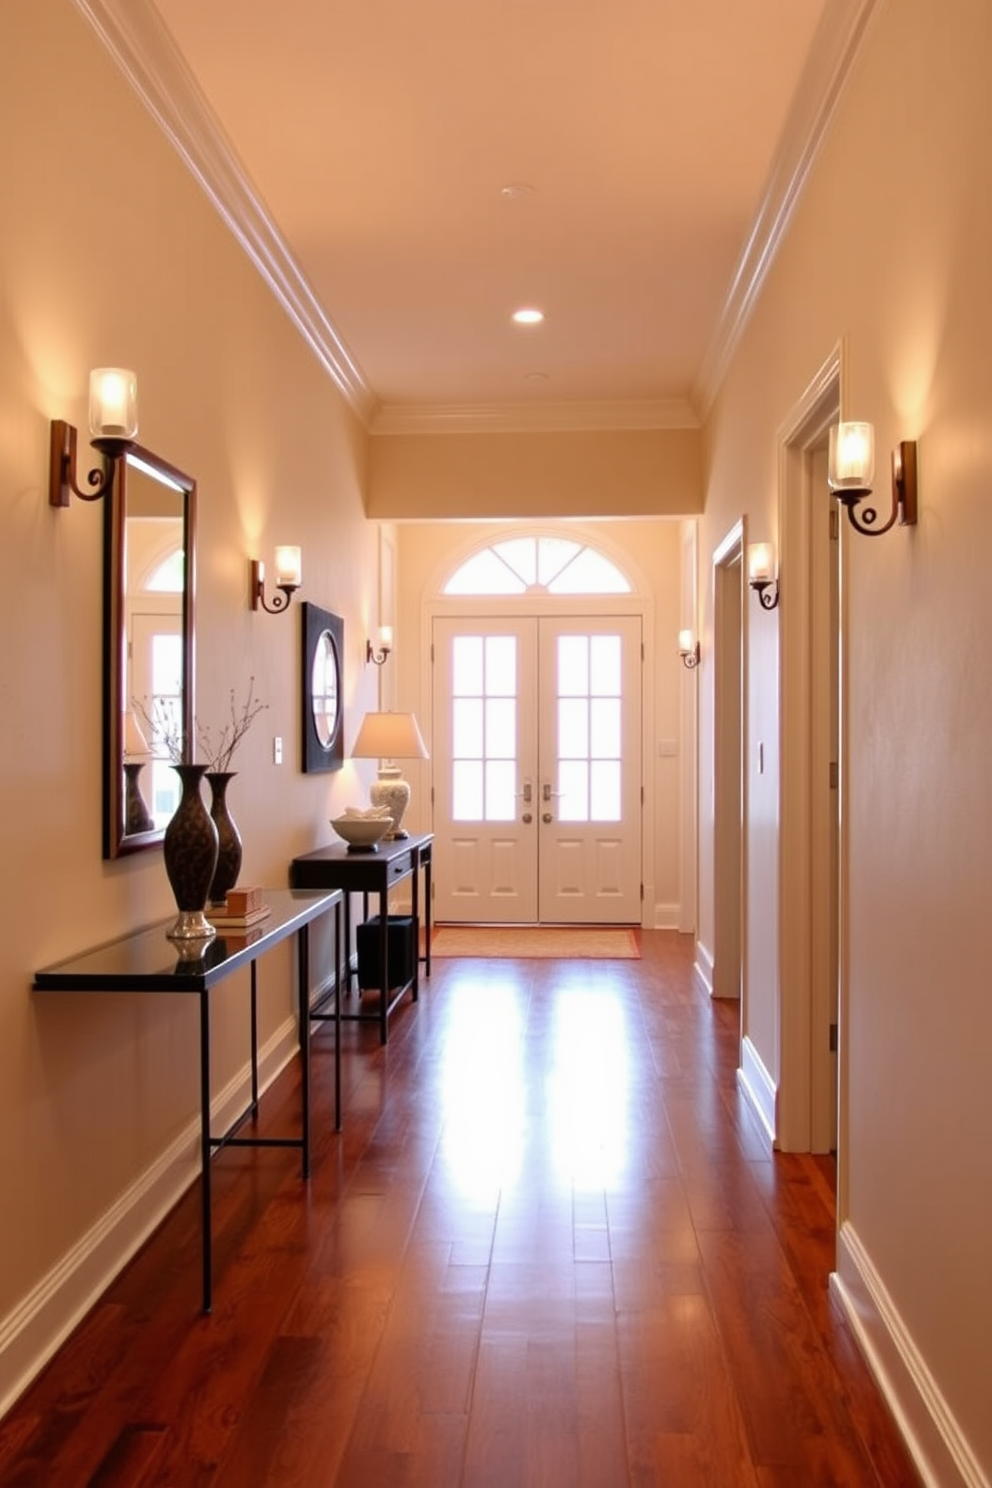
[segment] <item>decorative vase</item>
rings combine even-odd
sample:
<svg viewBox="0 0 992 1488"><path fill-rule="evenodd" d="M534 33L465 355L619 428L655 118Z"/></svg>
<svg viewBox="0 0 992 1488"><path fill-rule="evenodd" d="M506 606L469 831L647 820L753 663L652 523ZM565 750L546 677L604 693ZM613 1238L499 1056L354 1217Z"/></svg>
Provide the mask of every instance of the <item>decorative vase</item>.
<svg viewBox="0 0 992 1488"><path fill-rule="evenodd" d="M123 765L125 779L124 812L125 817L124 830L127 836L154 830L155 822L142 795L139 775L144 766L144 761L132 761L126 760Z"/></svg>
<svg viewBox="0 0 992 1488"><path fill-rule="evenodd" d="M200 795L200 783L207 765L179 764L173 766L182 782L182 795L178 806L165 831L163 847L166 870L179 912L179 918L167 933L170 938L181 941L207 938L217 933L203 914L216 867L218 851L218 831Z"/></svg>
<svg viewBox="0 0 992 1488"><path fill-rule="evenodd" d="M236 885L242 862L242 841L237 827L229 811L226 798L228 784L237 772L231 771L207 771L206 776L211 792L210 815L217 829L218 841L218 853L216 867L209 891L210 903L219 904L225 902L229 890Z"/></svg>

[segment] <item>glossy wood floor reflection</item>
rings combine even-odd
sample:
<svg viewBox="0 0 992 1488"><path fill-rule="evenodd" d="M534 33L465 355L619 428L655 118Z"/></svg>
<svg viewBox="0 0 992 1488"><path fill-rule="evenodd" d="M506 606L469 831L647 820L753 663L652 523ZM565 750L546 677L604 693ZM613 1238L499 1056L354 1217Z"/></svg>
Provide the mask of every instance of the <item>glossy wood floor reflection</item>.
<svg viewBox="0 0 992 1488"><path fill-rule="evenodd" d="M215 1160L215 1313L200 1317L197 1191L191 1192L0 1427L0 1482L7 1488L263 1488L809 1488L906 1488L917 1481L870 1377L826 1291L834 1246L832 1168L826 1160L771 1155L736 1092L737 1007L710 1003L692 983L690 938L650 932L640 962L438 961L418 1003L396 1010L385 1050L370 1025L344 1028L345 1132L334 1134L330 1031L321 1030L314 1045L316 1149L312 1183L302 1185L294 1153L229 1149ZM266 1127L291 1123L297 1097L294 1068L262 1107Z"/></svg>

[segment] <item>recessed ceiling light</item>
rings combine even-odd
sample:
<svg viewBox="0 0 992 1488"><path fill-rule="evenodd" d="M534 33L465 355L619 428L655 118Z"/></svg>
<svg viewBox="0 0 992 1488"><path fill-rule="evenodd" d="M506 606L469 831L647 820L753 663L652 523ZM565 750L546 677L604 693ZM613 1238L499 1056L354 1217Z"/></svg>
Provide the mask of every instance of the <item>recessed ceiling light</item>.
<svg viewBox="0 0 992 1488"><path fill-rule="evenodd" d="M509 201L519 200L534 194L535 189L532 185L521 182L503 184L500 191L502 198Z"/></svg>
<svg viewBox="0 0 992 1488"><path fill-rule="evenodd" d="M549 380L548 373L541 371L532 371L525 374L525 381L533 384L544 383Z"/></svg>
<svg viewBox="0 0 992 1488"><path fill-rule="evenodd" d="M515 323L522 325L535 325L540 323L545 319L544 312L537 308L533 307L524 307L513 312L512 318Z"/></svg>

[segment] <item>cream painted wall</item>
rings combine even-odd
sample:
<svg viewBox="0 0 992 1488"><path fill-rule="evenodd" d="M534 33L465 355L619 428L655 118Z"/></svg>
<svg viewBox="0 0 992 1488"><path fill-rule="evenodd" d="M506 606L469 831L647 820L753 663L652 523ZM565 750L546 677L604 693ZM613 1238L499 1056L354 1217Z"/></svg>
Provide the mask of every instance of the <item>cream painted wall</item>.
<svg viewBox="0 0 992 1488"><path fill-rule="evenodd" d="M193 1002L121 996L39 996L30 990L32 970L168 914L173 906L159 850L105 864L100 858L101 508L74 500L67 511L50 510L47 496L48 420L65 416L85 428L88 368L117 361L138 370L142 441L198 478L197 711L207 723L222 721L232 686L242 697L250 675L268 707L236 758L231 803L245 841L243 880L284 886L290 857L328 839L327 816L363 790L349 766L337 776L300 773L300 611L275 617L248 608L248 560L287 540L303 545L304 596L336 611L345 619L345 703L351 716L374 703L375 681L364 664L364 639L376 605L377 533L363 515L366 437L213 209L67 0L16 0L0 10L0 190L5 222L0 238L0 623L2 627L0 774L5 926L0 966L0 1403L17 1384L20 1333L58 1267L191 1122L198 1110L196 1009ZM214 1084L219 1091L247 1059L243 981L228 983L217 1001ZM263 1041L292 1015L289 951L262 964ZM284 740L284 765L273 765L272 736Z"/></svg>
<svg viewBox="0 0 992 1488"><path fill-rule="evenodd" d="M879 6L835 121L706 428L707 498L699 545L704 657L701 680L700 946L712 944L712 824L708 771L713 744L710 556L726 530L745 513L753 540L777 537L779 430L838 341L843 345L843 409L875 423L884 493L888 452L901 437L920 440L920 525L871 542L844 531L846 715L844 768L846 957L842 1007L841 1284L863 1304L867 1338L892 1365L889 1384L940 1484L992 1479L992 1421L987 1408L992 1361L992 1167L988 1135L992 938L987 900L992 874L992 700L988 656L992 594L984 569L992 535L992 111L988 81L992 52L992 10L981 0L889 0ZM788 571L782 574L782 607L770 617L753 610L748 631L749 1033L772 1079L780 1080L780 1002L791 990L777 986L777 807L779 783L778 636L790 623ZM944 1450L927 1426L928 1405L958 1454ZM756 775L757 741L765 743L766 775Z"/></svg>
<svg viewBox="0 0 992 1488"><path fill-rule="evenodd" d="M380 519L483 519L546 516L597 518L620 511L627 516L689 515L701 511L701 440L698 428L652 430L390 435L376 436L371 440L369 515Z"/></svg>
<svg viewBox="0 0 992 1488"><path fill-rule="evenodd" d="M400 576L396 659L399 706L413 707L423 727L429 732L431 715L429 650L431 604L447 577L464 558L489 542L526 530L556 531L593 544L615 560L650 604L645 619L645 707L648 711L644 766L647 795L645 851L645 923L677 924L682 892L680 877L680 756L658 756L660 740L682 741L683 669L677 655L677 635L680 624L682 536L679 523L671 520L564 523L529 528L524 524L402 523L395 526ZM430 826L426 808L430 779L429 766L422 766L418 778L410 776L415 793L411 811L420 827Z"/></svg>

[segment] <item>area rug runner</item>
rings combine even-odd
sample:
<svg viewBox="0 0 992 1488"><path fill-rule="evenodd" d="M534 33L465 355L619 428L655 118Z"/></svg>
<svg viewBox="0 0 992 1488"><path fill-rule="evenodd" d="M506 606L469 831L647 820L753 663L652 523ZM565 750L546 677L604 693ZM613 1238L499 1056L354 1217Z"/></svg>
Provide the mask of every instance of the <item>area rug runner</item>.
<svg viewBox="0 0 992 1488"><path fill-rule="evenodd" d="M629 927L577 927L441 926L434 931L431 944L432 955L441 958L465 957L575 959L639 959L640 947L636 932Z"/></svg>

